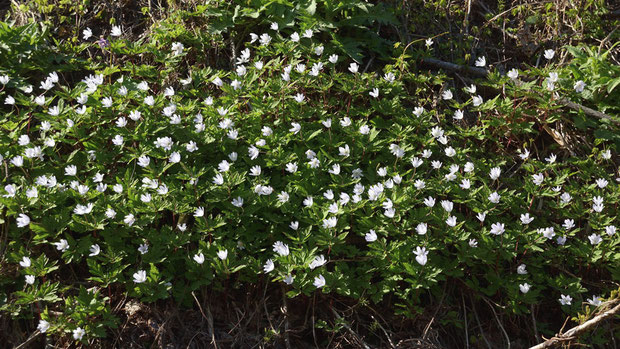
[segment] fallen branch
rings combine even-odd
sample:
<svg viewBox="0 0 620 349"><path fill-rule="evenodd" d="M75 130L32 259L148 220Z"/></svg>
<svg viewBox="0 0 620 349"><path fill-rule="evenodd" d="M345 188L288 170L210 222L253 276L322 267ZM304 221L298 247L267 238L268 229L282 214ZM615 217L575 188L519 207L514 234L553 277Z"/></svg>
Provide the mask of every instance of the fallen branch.
<svg viewBox="0 0 620 349"><path fill-rule="evenodd" d="M456 63L447 62L431 58L422 58L422 64L438 68L455 72L459 72L483 78L488 76L489 72L486 69L464 65L454 64ZM611 116L593 109L571 101L565 98L560 98L558 101L561 105L577 111L582 111L587 115L600 119L604 119L610 121L615 124L620 126L620 121L613 118Z"/></svg>
<svg viewBox="0 0 620 349"><path fill-rule="evenodd" d="M560 333L544 342L530 348L531 349L541 349L548 348L567 342L574 340L582 334L590 330L605 320L616 315L620 314L620 300L615 300L608 306L610 306L616 303L614 308L600 313L596 316L580 325L577 326L570 329L564 333Z"/></svg>

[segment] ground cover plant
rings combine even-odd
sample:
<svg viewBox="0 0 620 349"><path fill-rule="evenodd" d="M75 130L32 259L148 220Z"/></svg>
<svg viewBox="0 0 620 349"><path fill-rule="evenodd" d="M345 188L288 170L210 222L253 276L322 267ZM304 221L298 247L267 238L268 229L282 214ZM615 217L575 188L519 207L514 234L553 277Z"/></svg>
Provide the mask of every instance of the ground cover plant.
<svg viewBox="0 0 620 349"><path fill-rule="evenodd" d="M447 64L443 51L452 43L448 34L414 36L403 28L411 19L404 5L355 1L217 2L186 7L170 3L170 13L153 22L142 36L132 31L146 27L142 21L130 29L116 17L106 22L97 14L91 23L60 32L44 24L5 22L0 25L0 83L1 241L0 306L7 342L89 347L142 346L299 347L528 347L555 335L566 321L582 323L617 306L620 275L620 238L617 232L620 190L617 45L598 21L582 42L543 48L533 60L507 66L474 51ZM617 324L603 323L572 341L605 347L619 338ZM186 308L196 325L194 333L175 344L171 316L181 317ZM10 19L20 19L28 10L46 14L43 2L35 2L32 8L14 7ZM80 17L90 3L64 4L58 9ZM602 31L606 40L596 47L585 39ZM62 28L73 17L50 16ZM141 330L123 337L128 324ZM143 16L156 12L144 7Z"/></svg>

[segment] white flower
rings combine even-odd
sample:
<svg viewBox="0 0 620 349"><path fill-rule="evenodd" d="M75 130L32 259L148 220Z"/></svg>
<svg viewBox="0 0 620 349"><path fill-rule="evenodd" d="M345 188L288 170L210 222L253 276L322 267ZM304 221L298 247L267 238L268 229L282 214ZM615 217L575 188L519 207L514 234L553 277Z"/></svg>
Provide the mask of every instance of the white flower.
<svg viewBox="0 0 620 349"><path fill-rule="evenodd" d="M424 112L425 111L423 107L418 106L414 108L413 113L416 117L420 117Z"/></svg>
<svg viewBox="0 0 620 349"><path fill-rule="evenodd" d="M203 253L200 253L193 256L193 260L200 265L204 263L205 257Z"/></svg>
<svg viewBox="0 0 620 349"><path fill-rule="evenodd" d="M425 188L425 181L420 179L419 179L414 182L414 187L419 190Z"/></svg>
<svg viewBox="0 0 620 349"><path fill-rule="evenodd" d="M145 244L141 244L138 248L138 250L141 254L145 254L147 253L149 248L148 245L149 244L143 243Z"/></svg>
<svg viewBox="0 0 620 349"><path fill-rule="evenodd" d="M323 125L323 126L327 128L331 128L332 122L331 118L329 118L321 122Z"/></svg>
<svg viewBox="0 0 620 349"><path fill-rule="evenodd" d="M452 94L451 90L447 90L442 93L442 98L445 100L451 100L453 97L453 92Z"/></svg>
<svg viewBox="0 0 620 349"><path fill-rule="evenodd" d="M606 226L605 229L606 233L610 236L614 235L616 232L616 227L613 225L609 225L611 226Z"/></svg>
<svg viewBox="0 0 620 349"><path fill-rule="evenodd" d="M570 219L565 219L563 225L564 229L567 231L568 231L575 227L575 225L574 220Z"/></svg>
<svg viewBox="0 0 620 349"><path fill-rule="evenodd" d="M520 219L521 223L525 225L529 224L530 223L534 220L534 217L532 217L528 214L530 213L524 213L526 214L521 214Z"/></svg>
<svg viewBox="0 0 620 349"><path fill-rule="evenodd" d="M226 250L221 250L217 252L217 255L220 260L226 260L228 255L228 251L225 249Z"/></svg>
<svg viewBox="0 0 620 349"><path fill-rule="evenodd" d="M239 195L238 197L232 200L232 204L237 207L242 207L244 202L243 197L242 199Z"/></svg>
<svg viewBox="0 0 620 349"><path fill-rule="evenodd" d="M230 168L230 164L228 161L224 160L218 164L218 168L219 172L227 172Z"/></svg>
<svg viewBox="0 0 620 349"><path fill-rule="evenodd" d="M425 247L420 247L418 246L413 252L416 256L416 258L415 258L418 263L423 266L427 263L428 257L427 259L428 253L428 252Z"/></svg>
<svg viewBox="0 0 620 349"><path fill-rule="evenodd" d="M295 122L291 123L292 128L288 130L296 135L301 129L301 125L298 123Z"/></svg>
<svg viewBox="0 0 620 349"><path fill-rule="evenodd" d="M309 196L304 199L303 204L306 207L311 207L313 204L313 198L310 196Z"/></svg>
<svg viewBox="0 0 620 349"><path fill-rule="evenodd" d="M591 306L597 307L601 305L602 303L602 302L599 296L594 296L591 298L587 299L588 304L593 305Z"/></svg>
<svg viewBox="0 0 620 349"><path fill-rule="evenodd" d="M474 168L474 164L471 162L467 162L464 166L464 172L468 173L473 172Z"/></svg>
<svg viewBox="0 0 620 349"><path fill-rule="evenodd" d="M591 235L587 237L592 245L596 245L602 242L602 239L600 235L594 233Z"/></svg>
<svg viewBox="0 0 620 349"><path fill-rule="evenodd" d="M552 227L547 227L545 228L540 229L536 230L541 234L548 239L552 239L555 235L554 228Z"/></svg>
<svg viewBox="0 0 620 349"><path fill-rule="evenodd" d="M556 242L560 245L564 245L566 243L567 237L563 236L559 236L558 238L557 236Z"/></svg>
<svg viewBox="0 0 620 349"><path fill-rule="evenodd" d="M526 269L526 265L524 264L520 264L517 268L517 273L520 275L526 275L528 273Z"/></svg>
<svg viewBox="0 0 620 349"><path fill-rule="evenodd" d="M338 59L338 55L334 54L333 54L331 55L330 55L328 59L330 63L335 64L337 63Z"/></svg>
<svg viewBox="0 0 620 349"><path fill-rule="evenodd" d="M66 239L62 239L58 242L53 243L59 251L64 252L69 248L69 245Z"/></svg>
<svg viewBox="0 0 620 349"><path fill-rule="evenodd" d="M604 188L608 185L608 181L602 178L600 178L596 180L596 184L599 188L603 189Z"/></svg>
<svg viewBox="0 0 620 349"><path fill-rule="evenodd" d="M283 256L288 256L290 252L289 249L288 245L285 244L281 241L277 241L277 242L273 244L273 251L277 253L278 255Z"/></svg>
<svg viewBox="0 0 620 349"><path fill-rule="evenodd" d="M475 84L471 84L470 86L464 88L465 91L471 94L472 94L476 93L477 89L476 85Z"/></svg>
<svg viewBox="0 0 620 349"><path fill-rule="evenodd" d="M475 66L479 67L483 67L486 66L486 59L483 55L482 57L479 57L475 62Z"/></svg>
<svg viewBox="0 0 620 349"><path fill-rule="evenodd" d="M563 204L567 204L571 201L572 197L569 193L565 192L560 196L561 203Z"/></svg>
<svg viewBox="0 0 620 349"><path fill-rule="evenodd" d="M608 148L608 150L606 150L601 153L601 157L606 160L612 159L611 158L611 152Z"/></svg>
<svg viewBox="0 0 620 349"><path fill-rule="evenodd" d="M572 299L572 297L571 296L562 294L560 300L559 298L559 302L563 305L571 305ZM550 59L549 57L548 59Z"/></svg>
<svg viewBox="0 0 620 349"><path fill-rule="evenodd" d="M457 222L457 218L454 216L449 216L445 221L448 226L452 227L456 226Z"/></svg>
<svg viewBox="0 0 620 349"><path fill-rule="evenodd" d="M181 156L179 152L173 152L169 157L169 162L172 163L179 163L181 159Z"/></svg>
<svg viewBox="0 0 620 349"><path fill-rule="evenodd" d="M147 280L146 271L142 270L140 270L133 274L133 281L136 283L142 283L146 281Z"/></svg>
<svg viewBox="0 0 620 349"><path fill-rule="evenodd" d="M460 185L459 186L463 189L465 190L470 189L471 185L471 183L469 179L463 179Z"/></svg>
<svg viewBox="0 0 620 349"><path fill-rule="evenodd" d="M377 235L375 231L371 229L368 233L365 234L365 240L368 242L373 242L377 240Z"/></svg>
<svg viewBox="0 0 620 349"><path fill-rule="evenodd" d="M142 202L147 203L151 201L152 197L150 193L144 193L146 194L141 194L141 196L140 198Z"/></svg>
<svg viewBox="0 0 620 349"><path fill-rule="evenodd" d="M556 155L552 153L549 157L545 158L545 160L549 163L554 163L556 161L557 157Z"/></svg>
<svg viewBox="0 0 620 349"><path fill-rule="evenodd" d="M338 164L334 164L330 170L328 170L329 173L335 175L339 175L340 173L340 165Z"/></svg>
<svg viewBox="0 0 620 349"><path fill-rule="evenodd" d="M124 138L122 136L118 135L116 135L112 140L113 144L117 146L121 146L123 144Z"/></svg>
<svg viewBox="0 0 620 349"><path fill-rule="evenodd" d="M419 223L416 227L416 232L420 235L425 235L427 232L428 228L426 223Z"/></svg>
<svg viewBox="0 0 620 349"><path fill-rule="evenodd" d="M574 84L574 89L577 93L581 93L585 89L586 85L584 81L580 80Z"/></svg>
<svg viewBox="0 0 620 349"><path fill-rule="evenodd" d="M81 340L85 334L85 330L80 327L79 327L72 331L73 335L73 338L76 340Z"/></svg>
<svg viewBox="0 0 620 349"><path fill-rule="evenodd" d="M89 250L90 252L89 256L95 256L99 255L101 250L100 251L100 246L97 244L92 244Z"/></svg>
<svg viewBox="0 0 620 349"><path fill-rule="evenodd" d="M264 273L268 273L274 270L274 264L273 260L269 259L268 259L264 265L263 268Z"/></svg>
<svg viewBox="0 0 620 349"><path fill-rule="evenodd" d="M26 268L30 267L31 265L31 259L28 257L24 256L20 262L19 263L21 267Z"/></svg>
<svg viewBox="0 0 620 349"><path fill-rule="evenodd" d="M183 53L184 46L182 43L178 42L174 42L172 45L171 49L174 55L177 56Z"/></svg>
<svg viewBox="0 0 620 349"><path fill-rule="evenodd" d="M544 179L544 178L543 174L539 173L541 174L534 174L533 177L532 175L534 184L539 185L541 185Z"/></svg>
<svg viewBox="0 0 620 349"><path fill-rule="evenodd" d="M377 88L373 88L373 90L369 92L369 95L374 98L378 98L379 94L379 89Z"/></svg>
<svg viewBox="0 0 620 349"><path fill-rule="evenodd" d="M110 35L114 37L118 37L122 35L122 30L120 26L113 26Z"/></svg>
<svg viewBox="0 0 620 349"><path fill-rule="evenodd" d="M313 270L314 269L318 267L323 266L326 262L325 256L321 255L320 256L316 256L313 261L309 264L309 268Z"/></svg>
<svg viewBox="0 0 620 349"><path fill-rule="evenodd" d="M464 114L462 110L458 110L454 112L453 119L458 120L462 120L464 118Z"/></svg>
<svg viewBox="0 0 620 349"><path fill-rule="evenodd" d="M325 279L322 275L318 275L320 276L315 277L313 284L315 287L320 288L324 286L325 286L326 282L325 283Z"/></svg>
<svg viewBox="0 0 620 349"><path fill-rule="evenodd" d="M27 214L20 213L17 218L16 220L17 222L17 226L20 228L25 227L29 225L31 221L29 216L25 215Z"/></svg>
<svg viewBox="0 0 620 349"><path fill-rule="evenodd" d="M483 103L483 99L480 95L472 97L472 102L475 107L479 106Z"/></svg>
<svg viewBox="0 0 620 349"><path fill-rule="evenodd" d="M288 193L284 191L281 191L277 196L279 202L283 204L284 203L288 202L288 201L290 197Z"/></svg>
<svg viewBox="0 0 620 349"><path fill-rule="evenodd" d="M544 58L548 60L554 59L553 58L555 54L555 51L552 49L548 49L544 51Z"/></svg>
<svg viewBox="0 0 620 349"><path fill-rule="evenodd" d="M337 218L335 217L329 217L331 218L324 219L323 222L323 228L328 229L336 227L337 223Z"/></svg>
<svg viewBox="0 0 620 349"><path fill-rule="evenodd" d="M525 294L529 291L531 286L527 283L522 283L524 284L520 284L519 287L520 291Z"/></svg>
<svg viewBox="0 0 620 349"><path fill-rule="evenodd" d="M50 324L48 321L41 319L38 324L37 329L38 330L42 333L44 333L50 328Z"/></svg>
<svg viewBox="0 0 620 349"><path fill-rule="evenodd" d="M264 46L266 46L270 43L272 39L269 34L265 33L264 33L260 36L259 40L260 44Z"/></svg>
<svg viewBox="0 0 620 349"><path fill-rule="evenodd" d="M292 230L298 230L299 226L299 222L298 221L294 221L290 223L289 226Z"/></svg>
<svg viewBox="0 0 620 349"><path fill-rule="evenodd" d="M298 168L298 166L296 162L294 163L287 163L286 166L286 171L290 173L294 173L297 172Z"/></svg>
<svg viewBox="0 0 620 349"><path fill-rule="evenodd" d="M550 72L549 75L548 80L553 83L557 82L559 79L558 73L556 72Z"/></svg>
<svg viewBox="0 0 620 349"><path fill-rule="evenodd" d="M453 202L446 200L442 200L441 203L442 208L447 212L450 213L453 209Z"/></svg>
<svg viewBox="0 0 620 349"><path fill-rule="evenodd" d="M505 229L505 227L503 223L498 223L500 222L492 224L490 232L491 234L500 235L504 233Z"/></svg>
<svg viewBox="0 0 620 349"><path fill-rule="evenodd" d="M500 177L501 173L501 169L499 167L495 167L493 168L492 168L489 175L492 180L496 180Z"/></svg>
<svg viewBox="0 0 620 349"><path fill-rule="evenodd" d="M352 73L357 73L359 69L359 65L356 63L354 62L349 65L348 70Z"/></svg>
<svg viewBox="0 0 620 349"><path fill-rule="evenodd" d="M370 131L370 130L369 126L365 125L361 125L363 126L360 126L359 132L364 135L367 135Z"/></svg>
<svg viewBox="0 0 620 349"><path fill-rule="evenodd" d="M253 176L259 176L261 173L261 167L257 165L254 165L250 170L250 175Z"/></svg>
<svg viewBox="0 0 620 349"><path fill-rule="evenodd" d="M287 285L291 285L294 281L294 277L292 275L288 274L283 280Z"/></svg>
<svg viewBox="0 0 620 349"><path fill-rule="evenodd" d="M510 79L515 80L517 79L519 74L517 69L516 68L512 68L507 74L507 75Z"/></svg>
<svg viewBox="0 0 620 349"><path fill-rule="evenodd" d="M296 102L301 103L304 101L305 97L302 93L299 93L297 94L293 97Z"/></svg>
<svg viewBox="0 0 620 349"><path fill-rule="evenodd" d="M94 206L94 204L93 203L89 203L86 205L77 204L73 212L77 215L82 215L89 214L92 210Z"/></svg>
<svg viewBox="0 0 620 349"><path fill-rule="evenodd" d="M425 40L425 44L427 47L428 48L433 45L434 41L433 42L432 38L428 38Z"/></svg>
<svg viewBox="0 0 620 349"><path fill-rule="evenodd" d="M480 222L484 222L486 218L486 212L479 212L476 217L477 217L477 218Z"/></svg>
<svg viewBox="0 0 620 349"><path fill-rule="evenodd" d="M436 201L435 200L433 197L430 196L424 199L424 204L428 207L434 207Z"/></svg>
<svg viewBox="0 0 620 349"><path fill-rule="evenodd" d="M129 226L132 226L135 222L136 220L134 215L133 214L129 214L124 217L123 222Z"/></svg>
<svg viewBox="0 0 620 349"><path fill-rule="evenodd" d="M492 203L496 204L500 202L501 196L496 192L494 192L489 195L488 200Z"/></svg>

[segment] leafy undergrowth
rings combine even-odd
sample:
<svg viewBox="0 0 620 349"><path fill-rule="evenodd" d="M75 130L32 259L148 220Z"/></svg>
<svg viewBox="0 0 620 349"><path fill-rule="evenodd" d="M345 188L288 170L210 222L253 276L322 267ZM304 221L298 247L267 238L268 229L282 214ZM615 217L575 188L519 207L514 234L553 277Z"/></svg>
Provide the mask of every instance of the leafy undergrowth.
<svg viewBox="0 0 620 349"><path fill-rule="evenodd" d="M474 65L490 73L484 80L457 76L465 85L456 84L446 73L423 70L424 61L434 56L436 43L431 37L388 46L385 39L368 39L358 52L346 47L347 26L367 26L374 21L350 1L353 22L331 26L312 21L314 15L331 18L343 8L298 6L301 15L252 27L228 57L203 57L206 44L226 50L226 32L235 22L210 23L197 40L183 24L224 10L207 6L190 13L181 11L151 28L151 34L132 40L120 25L84 29L56 41L44 25L0 26L0 101L0 158L4 174L0 194L2 245L0 308L8 341L16 346L36 329L59 346L176 345L204 347L216 342L225 347L277 346L294 347L462 347L528 346L556 333L567 317L584 320L612 298L620 277L618 219L619 188L618 69L609 56L614 52L582 45L541 52L543 64L495 69L480 55ZM612 326L602 326L582 341L603 346L615 335ZM603 120L567 107L566 100L587 105L607 114ZM382 15L376 22L396 25L396 16ZM234 14L256 19L256 13L239 7ZM376 50L376 56L362 61L362 50ZM572 57L560 65L557 56Z"/></svg>

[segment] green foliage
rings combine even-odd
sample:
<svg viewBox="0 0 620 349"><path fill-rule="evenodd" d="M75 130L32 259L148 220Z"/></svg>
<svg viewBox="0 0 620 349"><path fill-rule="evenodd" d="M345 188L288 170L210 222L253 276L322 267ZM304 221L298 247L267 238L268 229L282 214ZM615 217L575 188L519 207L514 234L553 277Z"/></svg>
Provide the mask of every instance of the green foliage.
<svg viewBox="0 0 620 349"><path fill-rule="evenodd" d="M566 48L574 57L564 67L551 64L518 71L522 81L492 71L488 78L462 91L452 88L446 75L419 71L415 61L433 54L434 46L421 41L402 47L380 37L379 26L396 24L395 14L384 3L313 1L220 1L176 11L152 27L151 35L132 40L101 30L102 46L77 36L65 41L52 39L45 25L0 26L1 89L0 158L4 171L0 201L3 242L0 309L15 318L32 318L36 314L52 324L49 334L85 330L83 339L102 337L119 323L110 310L110 290L148 302L172 298L184 306L192 303L192 292L208 287L222 292L257 282L261 277L282 286L290 298L322 292L379 304L389 298L398 314L413 318L424 310L426 294L442 298L446 283L454 282L477 296L495 299L507 315L522 315L539 302L557 313L578 314L582 299L610 293L607 284L591 287L595 275L608 275L609 281L620 281L618 220L619 186L617 126L577 114L567 117L559 98L569 98L617 114L618 70L605 54L583 46ZM365 73L361 61L365 52L390 62L377 72ZM570 145L557 139L560 127L574 127L586 141ZM344 319L334 324L318 321L317 327L336 334L348 324ZM229 50L231 41L235 57L205 57L202 51ZM205 21L207 30L198 32L186 23ZM441 321L458 324L458 314L451 311ZM274 329L264 334L267 341L278 335ZM586 83L582 93L574 85L580 80Z"/></svg>

